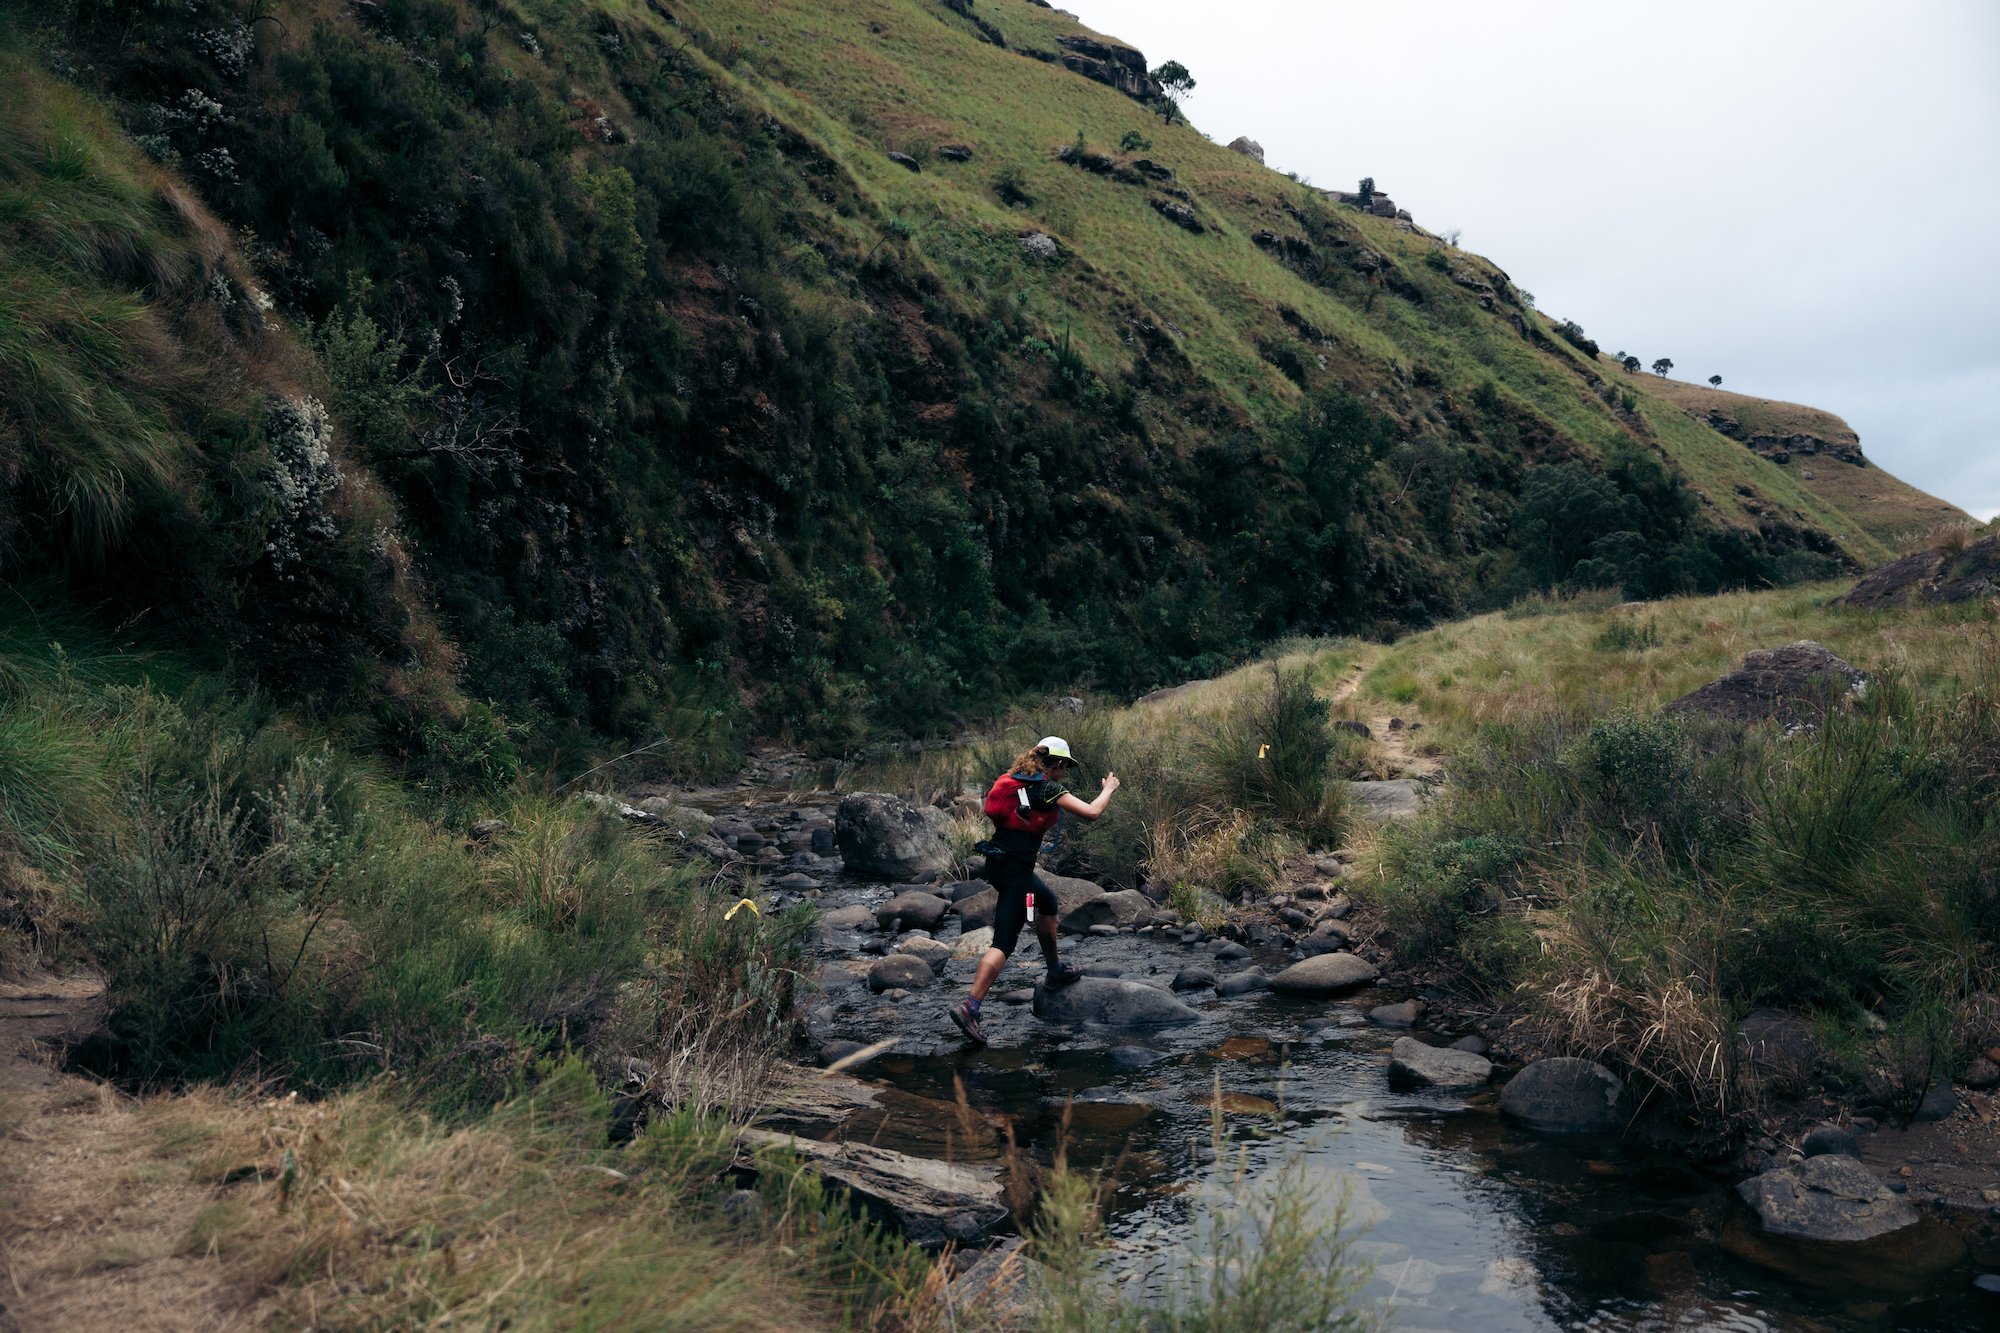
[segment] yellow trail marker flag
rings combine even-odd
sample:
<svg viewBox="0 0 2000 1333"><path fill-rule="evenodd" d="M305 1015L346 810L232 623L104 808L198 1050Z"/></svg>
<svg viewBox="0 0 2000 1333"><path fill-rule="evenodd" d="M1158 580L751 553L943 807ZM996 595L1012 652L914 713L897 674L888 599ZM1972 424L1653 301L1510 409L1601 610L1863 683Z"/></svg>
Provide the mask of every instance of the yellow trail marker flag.
<svg viewBox="0 0 2000 1333"><path fill-rule="evenodd" d="M761 916L761 912L752 898L743 898L725 914L725 921L733 919L743 908L748 907L754 915Z"/></svg>
<svg viewBox="0 0 2000 1333"><path fill-rule="evenodd" d="M1265 758L1270 747L1268 743L1260 745L1259 753L1257 757L1261 760Z"/></svg>

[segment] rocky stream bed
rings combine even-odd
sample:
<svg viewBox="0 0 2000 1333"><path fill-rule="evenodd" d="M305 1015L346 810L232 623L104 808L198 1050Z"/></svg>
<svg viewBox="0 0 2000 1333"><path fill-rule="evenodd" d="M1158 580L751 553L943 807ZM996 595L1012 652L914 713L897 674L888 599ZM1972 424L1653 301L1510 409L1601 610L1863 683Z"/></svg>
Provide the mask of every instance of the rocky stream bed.
<svg viewBox="0 0 2000 1333"><path fill-rule="evenodd" d="M777 1097L751 1138L795 1143L864 1204L926 1244L959 1246L960 1294L990 1309L1018 1287L1008 1196L1008 1135L1024 1161L1046 1163L1064 1134L1071 1166L1109 1172L1112 1269L1141 1288L1184 1254L1193 1202L1243 1170L1252 1180L1290 1166L1347 1196L1357 1255L1375 1266L1365 1297L1384 1308L1387 1326L1412 1330L1648 1329L1963 1330L2000 1328L2000 1205L2000 1187L1949 1208L1917 1206L1890 1144L1828 1132L1770 1144L1730 1169L1698 1165L1628 1133L1636 1108L1614 1074L1584 1060L1489 1063L1483 1038L1397 985L1392 962L1354 938L1338 855L1301 866L1286 891L1214 936L1140 894L1051 876L1064 908L1063 953L1087 978L1053 993L1040 985L1040 951L1026 938L984 1008L991 1046L971 1049L947 1020L990 936L991 889L896 861L898 836L922 843L936 816L879 805L869 817L903 821L885 857L856 841L837 794L791 792L755 772L735 789L632 793L626 815L660 825L756 882L767 910L805 899L820 908L815 984L800 1002L807 1041L796 1083ZM828 1076L808 1068L859 1055L852 1069Z"/></svg>

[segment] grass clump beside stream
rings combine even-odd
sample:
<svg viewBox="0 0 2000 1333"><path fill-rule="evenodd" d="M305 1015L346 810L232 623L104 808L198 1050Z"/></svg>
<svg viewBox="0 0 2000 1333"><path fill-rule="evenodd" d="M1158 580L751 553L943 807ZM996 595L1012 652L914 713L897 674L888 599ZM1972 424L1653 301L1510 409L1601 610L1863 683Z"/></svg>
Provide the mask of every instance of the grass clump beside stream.
<svg viewBox="0 0 2000 1333"><path fill-rule="evenodd" d="M1448 800L1417 826L1384 837L1372 889L1405 961L1433 963L1468 986L1524 1007L1550 1047L1608 1059L1675 1104L1712 1118L1799 1091L1808 1070L1778 1076L1744 1059L1733 1034L1750 1011L1773 1008L1801 1018L1819 1035L1818 1081L1907 1116L1934 1083L1950 1078L1982 1035L1974 998L2000 980L2000 644L1990 614L1966 607L1859 617L1798 596L1771 607L1746 597L1663 604L1643 622L1586 615L1478 622L1437 632L1458 688L1429 694L1458 751ZM1731 724L1658 712L1694 674L1681 662L1644 663L1661 648L1727 633L1730 619L1773 623L1745 648L1821 636L1873 676L1863 697L1800 729ZM1483 665L1544 655L1502 689ZM1581 659L1642 659L1589 671ZM1606 648L1619 625L1642 626Z"/></svg>

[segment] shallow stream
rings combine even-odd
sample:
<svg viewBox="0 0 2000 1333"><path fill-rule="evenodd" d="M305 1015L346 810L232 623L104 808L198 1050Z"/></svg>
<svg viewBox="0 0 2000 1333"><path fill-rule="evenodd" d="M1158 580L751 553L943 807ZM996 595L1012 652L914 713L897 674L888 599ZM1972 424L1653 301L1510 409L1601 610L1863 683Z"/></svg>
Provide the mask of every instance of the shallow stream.
<svg viewBox="0 0 2000 1333"><path fill-rule="evenodd" d="M920 1155L975 1158L1000 1152L993 1140L969 1141L941 1126L959 1089L988 1122L1010 1126L1018 1144L1046 1163L1067 1118L1070 1165L1113 1173L1108 1227L1119 1271L1140 1284L1164 1265L1186 1263L1192 1198L1244 1172L1253 1181L1294 1165L1329 1198L1344 1185L1359 1226L1352 1252L1375 1266L1365 1297L1386 1310L1386 1326L1411 1330L1927 1330L2000 1330L2000 1296L1975 1289L1969 1260L1924 1280L1828 1247L1792 1253L1790 1275L1739 1257L1724 1242L1750 1223L1729 1186L1674 1158L1611 1140L1536 1137L1501 1120L1494 1097L1396 1093L1386 1083L1387 1050L1401 1031L1371 1024L1367 1009L1404 996L1373 990L1331 1001L1257 993L1224 1000L1208 989L1181 996L1203 1014L1197 1025L1132 1032L1064 1028L1039 1021L1026 1004L1001 1001L1040 977L1039 950L1024 941L984 1009L991 1046L968 1049L945 1017L971 977L973 959L953 959L936 985L894 1000L870 993L862 977L893 938L865 929L827 932L820 943L823 993L808 1001L815 1038L869 1043L895 1037L895 1048L853 1072L907 1094L837 1133ZM1066 959L1161 983L1190 962L1214 966L1213 947L1163 933L1064 938ZM851 881L821 859L821 909L883 902L889 886ZM1228 1142L1217 1162L1210 1109L1220 1086ZM1293 960L1277 948L1254 951L1268 973ZM954 917L936 932L947 945L957 938ZM1457 1033L1414 1031L1442 1045ZM805 870L809 858L793 856L785 868Z"/></svg>

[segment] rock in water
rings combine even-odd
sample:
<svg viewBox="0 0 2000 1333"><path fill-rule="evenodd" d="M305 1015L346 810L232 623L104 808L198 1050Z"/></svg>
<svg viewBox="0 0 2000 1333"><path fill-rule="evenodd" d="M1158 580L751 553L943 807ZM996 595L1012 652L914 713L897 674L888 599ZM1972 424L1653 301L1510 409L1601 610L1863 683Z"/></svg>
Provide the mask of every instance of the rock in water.
<svg viewBox="0 0 2000 1333"><path fill-rule="evenodd" d="M924 959L908 953L897 953L884 957L871 966L868 975L869 988L878 993L897 988L919 989L931 985L935 977L931 967Z"/></svg>
<svg viewBox="0 0 2000 1333"><path fill-rule="evenodd" d="M1813 1156L1797 1164L1770 1171L1739 1183L1738 1195L1755 1210L1763 1229L1770 1234L1821 1242L1864 1242L1914 1224L1920 1219L1910 1203L1891 1191L1860 1162L1840 1154Z"/></svg>
<svg viewBox="0 0 2000 1333"><path fill-rule="evenodd" d="M1262 970L1254 967L1221 978L1214 986L1218 994L1225 997L1241 995L1270 988L1270 980Z"/></svg>
<svg viewBox="0 0 2000 1333"><path fill-rule="evenodd" d="M1171 989L1178 991L1213 987L1216 982L1216 974L1210 969L1205 967L1190 965L1179 970L1171 981Z"/></svg>
<svg viewBox="0 0 2000 1333"><path fill-rule="evenodd" d="M875 919L882 930L905 929L935 930L950 906L946 900L934 894L919 890L909 890L896 895L875 909Z"/></svg>
<svg viewBox="0 0 2000 1333"><path fill-rule="evenodd" d="M865 906L855 904L826 913L819 920L819 930L823 939L843 931L857 930L870 931L877 929L877 919L875 913Z"/></svg>
<svg viewBox="0 0 2000 1333"><path fill-rule="evenodd" d="M1411 1027L1421 1018L1425 1007L1423 1002L1414 999L1397 1003L1378 1006L1369 1011L1368 1016L1371 1021L1383 1026L1398 1027Z"/></svg>
<svg viewBox="0 0 2000 1333"><path fill-rule="evenodd" d="M906 883L927 872L941 872L950 864L951 854L945 837L949 818L933 807L917 808L897 797L881 793L855 793L842 800L836 814L835 837L842 859L851 872Z"/></svg>
<svg viewBox="0 0 2000 1333"><path fill-rule="evenodd" d="M941 974L947 961L953 957L953 949L942 942L929 937L917 936L903 940L894 949L892 955L907 955L916 957L928 965L934 974Z"/></svg>
<svg viewBox="0 0 2000 1333"><path fill-rule="evenodd" d="M1285 969L1270 980L1273 991L1295 994L1331 994L1354 989L1373 983L1380 975L1373 965L1353 954L1335 952L1308 958Z"/></svg>
<svg viewBox="0 0 2000 1333"><path fill-rule="evenodd" d="M1492 1063L1480 1055L1454 1049L1429 1046L1412 1037L1397 1038L1392 1050L1388 1072L1391 1085L1406 1087L1431 1087L1446 1091L1473 1091L1484 1087L1491 1077Z"/></svg>
<svg viewBox="0 0 2000 1333"><path fill-rule="evenodd" d="M748 1129L741 1132L740 1141L748 1147L785 1149L803 1158L823 1176L847 1189L875 1212L897 1222L913 1242L929 1248L972 1240L1007 1215L998 1167L919 1158L857 1142L821 1142L766 1130Z"/></svg>
<svg viewBox="0 0 2000 1333"><path fill-rule="evenodd" d="M1700 714L1746 722L1773 720L1792 726L1815 719L1827 705L1842 702L1866 689L1867 675L1817 642L1804 640L1783 647L1747 652L1740 667L1664 706L1668 714Z"/></svg>
<svg viewBox="0 0 2000 1333"><path fill-rule="evenodd" d="M1533 1129L1555 1133L1588 1133L1613 1131L1622 1125L1622 1082L1612 1072L1596 1062L1570 1057L1554 1057L1533 1062L1512 1078L1501 1093L1501 1111Z"/></svg>
<svg viewBox="0 0 2000 1333"><path fill-rule="evenodd" d="M1198 1022L1200 1015L1161 988L1125 980L1086 977L1065 987L1050 989L1044 984L1036 986L1033 1004L1036 1015L1050 1021L1091 1023L1124 1027L1163 1026Z"/></svg>

